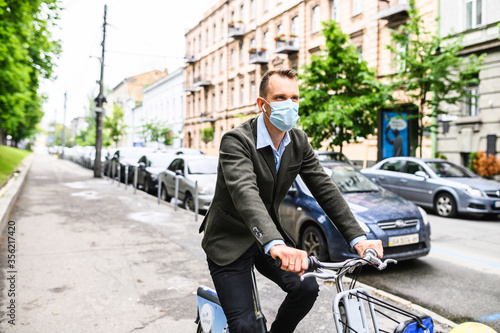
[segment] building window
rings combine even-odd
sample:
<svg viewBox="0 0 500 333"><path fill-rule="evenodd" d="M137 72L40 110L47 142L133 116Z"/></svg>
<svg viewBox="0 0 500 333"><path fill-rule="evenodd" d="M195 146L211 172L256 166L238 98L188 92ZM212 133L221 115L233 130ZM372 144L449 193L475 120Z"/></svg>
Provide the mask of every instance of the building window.
<svg viewBox="0 0 500 333"><path fill-rule="evenodd" d="M217 27L215 23L213 26L213 42L215 43L217 40Z"/></svg>
<svg viewBox="0 0 500 333"><path fill-rule="evenodd" d="M331 3L331 19L337 22L341 21L340 20L340 0L332 0Z"/></svg>
<svg viewBox="0 0 500 333"><path fill-rule="evenodd" d="M224 19L222 19L221 22L221 39L223 39L224 35Z"/></svg>
<svg viewBox="0 0 500 333"><path fill-rule="evenodd" d="M463 110L463 115L466 116L478 116L480 111L478 105L479 93L478 86L472 86L466 89L469 96L466 97L464 101Z"/></svg>
<svg viewBox="0 0 500 333"><path fill-rule="evenodd" d="M215 55L212 59L212 76L215 76L216 70L216 59Z"/></svg>
<svg viewBox="0 0 500 333"><path fill-rule="evenodd" d="M357 46L356 48L356 52L358 55L358 62L362 62L363 60L363 51L362 46Z"/></svg>
<svg viewBox="0 0 500 333"><path fill-rule="evenodd" d="M220 109L221 111L224 107L224 92L221 88L220 93Z"/></svg>
<svg viewBox="0 0 500 333"><path fill-rule="evenodd" d="M220 56L220 66L219 71L222 72L223 72L225 66L224 65L224 55L223 52Z"/></svg>
<svg viewBox="0 0 500 333"><path fill-rule="evenodd" d="M256 12L255 7L255 0L251 0L250 3L250 17L251 19L255 19Z"/></svg>
<svg viewBox="0 0 500 333"><path fill-rule="evenodd" d="M276 36L281 36L279 35L283 34L283 29L282 24L278 24L280 25L277 25L276 32Z"/></svg>
<svg viewBox="0 0 500 333"><path fill-rule="evenodd" d="M245 16L244 15L244 5L241 5L240 8L240 20L243 21Z"/></svg>
<svg viewBox="0 0 500 333"><path fill-rule="evenodd" d="M361 14L362 12L363 3L362 0L352 0L352 16L355 16Z"/></svg>
<svg viewBox="0 0 500 333"><path fill-rule="evenodd" d="M235 105L235 91L234 87L231 87L231 107L234 107Z"/></svg>
<svg viewBox="0 0 500 333"><path fill-rule="evenodd" d="M269 41L270 34L269 36L269 31L265 31L267 32L264 32L263 37L263 48L267 50L270 48Z"/></svg>
<svg viewBox="0 0 500 333"><path fill-rule="evenodd" d="M482 0L466 0L465 2L466 24L466 29L472 29L482 24Z"/></svg>
<svg viewBox="0 0 500 333"><path fill-rule="evenodd" d="M206 35L205 42L205 47L208 47L209 43L209 30L207 27L206 32L205 37Z"/></svg>
<svg viewBox="0 0 500 333"><path fill-rule="evenodd" d="M216 95L214 92L212 95L212 112L215 113L216 109Z"/></svg>
<svg viewBox="0 0 500 333"><path fill-rule="evenodd" d="M250 44L250 48L252 49L256 48L256 42L255 38L252 38Z"/></svg>
<svg viewBox="0 0 500 333"><path fill-rule="evenodd" d="M231 68L234 68L236 61L236 53L234 48L232 48L231 51L231 61L230 59L231 64Z"/></svg>
<svg viewBox="0 0 500 333"><path fill-rule="evenodd" d="M244 84L240 84L240 104L243 105L244 105L245 101L244 96Z"/></svg>
<svg viewBox="0 0 500 333"><path fill-rule="evenodd" d="M242 41L239 45L239 52L240 64L243 64L244 62L244 44Z"/></svg>
<svg viewBox="0 0 500 333"><path fill-rule="evenodd" d="M291 34L294 35L298 36L299 26L298 28L299 22L299 18L298 16L294 16L296 17L292 18L291 25Z"/></svg>
<svg viewBox="0 0 500 333"><path fill-rule="evenodd" d="M396 46L397 55L396 56L396 69L397 73L406 71L406 63L404 59L402 58L406 55L407 51L407 47L406 45L401 43L397 43Z"/></svg>
<svg viewBox="0 0 500 333"><path fill-rule="evenodd" d="M251 101L257 97L256 94L256 90L255 81L251 81L250 86L250 101Z"/></svg>
<svg viewBox="0 0 500 333"><path fill-rule="evenodd" d="M315 6L312 10L312 33L315 33L320 31L320 6Z"/></svg>
<svg viewBox="0 0 500 333"><path fill-rule="evenodd" d="M263 0L264 2L264 10L265 12L269 10L269 0Z"/></svg>

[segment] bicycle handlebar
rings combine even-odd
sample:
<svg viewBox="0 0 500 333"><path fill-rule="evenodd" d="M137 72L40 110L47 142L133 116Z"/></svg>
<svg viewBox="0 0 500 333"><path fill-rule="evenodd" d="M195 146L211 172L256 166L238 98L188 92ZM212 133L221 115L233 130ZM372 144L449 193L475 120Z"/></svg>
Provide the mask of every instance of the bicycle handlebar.
<svg viewBox="0 0 500 333"><path fill-rule="evenodd" d="M334 262L322 262L312 255L308 259L309 264L305 274L301 275L301 280L308 277L312 276L323 279L340 278L347 273L351 273L356 267L368 264L380 270L385 269L389 263L397 264L397 261L393 259L387 259L383 261L377 257L377 253L373 248L369 248L364 251L363 258L349 259L342 262L332 263ZM279 257L274 260L277 267L281 267L282 263L281 259ZM336 273L324 271L326 270L336 271Z"/></svg>

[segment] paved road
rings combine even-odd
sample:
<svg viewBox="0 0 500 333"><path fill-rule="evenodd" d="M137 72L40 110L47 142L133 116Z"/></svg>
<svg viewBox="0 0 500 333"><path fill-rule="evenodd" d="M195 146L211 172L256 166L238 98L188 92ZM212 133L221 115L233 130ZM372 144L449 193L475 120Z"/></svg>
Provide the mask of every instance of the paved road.
<svg viewBox="0 0 500 333"><path fill-rule="evenodd" d="M92 172L69 162L46 155L37 155L34 160L23 191L11 219L15 225L14 238L16 254L13 269L7 266L7 234L3 234L0 255L1 272L0 283L2 305L0 309L0 332L195 332L196 299L194 293L199 285L211 285L204 255L199 245L201 237L197 232L200 221L195 221L194 214L179 209L176 213L172 205L165 203L158 205L154 198L139 191L133 195L133 190L106 179L93 179ZM322 285L319 299L312 311L297 329L297 333L332 332L331 301L335 293L332 285ZM271 321L284 294L260 277L258 281L264 312ZM438 324L437 332L449 332L449 326ZM9 314L14 314L15 326L8 324ZM8 280L11 270L15 270L14 279ZM14 301L13 312L5 307ZM9 290L15 290L15 296L9 295Z"/></svg>
<svg viewBox="0 0 500 333"><path fill-rule="evenodd" d="M481 321L500 332L500 222L498 218L485 220L480 217L471 216L449 219L430 214L432 230L432 249L430 255L421 259L402 263L379 274L372 274L364 276L361 280L372 285L411 300L428 308L458 323L473 320Z"/></svg>

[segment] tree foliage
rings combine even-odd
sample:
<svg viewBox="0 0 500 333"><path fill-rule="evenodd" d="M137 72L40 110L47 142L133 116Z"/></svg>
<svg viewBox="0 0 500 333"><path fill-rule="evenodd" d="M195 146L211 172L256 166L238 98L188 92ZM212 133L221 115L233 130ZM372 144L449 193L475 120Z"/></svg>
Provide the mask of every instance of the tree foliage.
<svg viewBox="0 0 500 333"><path fill-rule="evenodd" d="M154 142L161 143L167 145L171 145L173 139L171 130L167 127L165 122L155 119L152 120L144 123L141 128L141 134L145 142Z"/></svg>
<svg viewBox="0 0 500 333"><path fill-rule="evenodd" d="M201 131L201 139L206 145L214 139L214 127L212 126L208 126L210 127L203 128Z"/></svg>
<svg viewBox="0 0 500 333"><path fill-rule="evenodd" d="M455 104L470 95L465 88L479 83L477 78L484 55L478 56L472 54L466 57L461 57L460 53L463 49L461 38L442 38L436 33L428 30L422 17L416 9L414 0L410 0L409 18L406 23L391 31L393 44L387 46L396 56L396 67L398 71L392 76L392 88L404 91L405 102L413 103L418 106L419 132L419 139L420 155L422 155L422 137L424 125L423 118L426 114L427 110L431 110L431 116L437 117L438 113L445 113L440 108L445 104ZM430 129L436 131L435 127Z"/></svg>
<svg viewBox="0 0 500 333"><path fill-rule="evenodd" d="M124 113L123 108L115 104L113 106L113 113L112 117L106 116L104 122L104 129L108 130L109 139L115 143L115 147L118 147L118 144L122 136L126 135L126 127L127 127L124 123Z"/></svg>
<svg viewBox="0 0 500 333"><path fill-rule="evenodd" d="M472 166L472 170L482 177L491 177L500 174L500 162L496 156L492 154L487 154L480 150L471 161Z"/></svg>
<svg viewBox="0 0 500 333"><path fill-rule="evenodd" d="M14 143L33 134L43 115L42 106L45 97L38 93L40 80L51 78L55 57L60 53L60 41L53 40L50 29L56 25L59 13L58 0L20 0L12 1L0 0L0 143L4 143L6 135L11 135Z"/></svg>
<svg viewBox="0 0 500 333"><path fill-rule="evenodd" d="M392 99L388 87L376 79L375 71L368 68L367 62L362 60L355 47L348 42L348 36L344 34L335 21L323 21L324 28L322 32L326 39L325 46L319 55L312 55L310 64L303 67L303 72L300 76L301 83L300 88L302 99L300 103L301 124L304 130L312 140L311 144L316 148L320 148L323 141L329 141L329 147L340 146L341 152L343 144L373 134L377 126L377 111L381 108L388 105Z"/></svg>

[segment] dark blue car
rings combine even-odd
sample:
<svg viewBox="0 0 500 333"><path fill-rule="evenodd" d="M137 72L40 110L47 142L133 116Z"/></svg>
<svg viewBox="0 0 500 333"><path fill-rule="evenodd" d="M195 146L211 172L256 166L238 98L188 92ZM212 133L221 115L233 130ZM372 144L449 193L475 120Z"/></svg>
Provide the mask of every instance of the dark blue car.
<svg viewBox="0 0 500 333"><path fill-rule="evenodd" d="M426 212L421 208L391 192L380 188L351 165L341 162L324 164L326 171L339 188L357 220L370 239L380 239L384 245L384 258L393 258L399 260L411 259L427 255L430 250L430 226ZM299 247L322 260L342 261L348 258L358 257L356 253L346 242L311 194L302 180L298 176L280 208L281 219L286 230Z"/></svg>

